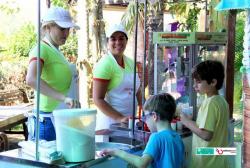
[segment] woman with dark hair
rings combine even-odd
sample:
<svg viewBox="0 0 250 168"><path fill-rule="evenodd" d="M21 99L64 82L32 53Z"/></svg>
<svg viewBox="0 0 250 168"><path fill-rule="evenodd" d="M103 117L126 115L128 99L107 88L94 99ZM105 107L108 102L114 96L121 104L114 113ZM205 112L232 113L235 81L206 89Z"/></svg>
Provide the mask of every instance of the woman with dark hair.
<svg viewBox="0 0 250 168"><path fill-rule="evenodd" d="M129 117L133 115L133 108L134 74L134 64L133 60L125 56L124 53L127 44L128 38L127 34L123 26L114 24L110 27L107 33L107 41L109 50L108 54L101 58L95 67L94 71L93 86L93 97L95 105L97 106L99 110L97 114L97 123L96 130L108 129L111 123L124 123L128 122ZM138 75L136 73L136 86L135 90L137 98L135 104L137 107L137 103L141 104L140 83Z"/></svg>

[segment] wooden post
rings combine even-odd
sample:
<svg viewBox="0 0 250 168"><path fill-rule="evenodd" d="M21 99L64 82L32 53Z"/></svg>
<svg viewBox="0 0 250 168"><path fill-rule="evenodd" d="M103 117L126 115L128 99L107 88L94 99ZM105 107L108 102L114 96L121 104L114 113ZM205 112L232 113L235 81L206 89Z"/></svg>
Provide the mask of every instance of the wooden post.
<svg viewBox="0 0 250 168"><path fill-rule="evenodd" d="M226 65L225 69L226 75L226 91L225 96L227 101L229 105L230 113L230 118L232 118L233 112L233 101L234 83L234 68L235 50L235 32L236 20L237 10L231 10L229 11L228 22L228 39L226 53Z"/></svg>

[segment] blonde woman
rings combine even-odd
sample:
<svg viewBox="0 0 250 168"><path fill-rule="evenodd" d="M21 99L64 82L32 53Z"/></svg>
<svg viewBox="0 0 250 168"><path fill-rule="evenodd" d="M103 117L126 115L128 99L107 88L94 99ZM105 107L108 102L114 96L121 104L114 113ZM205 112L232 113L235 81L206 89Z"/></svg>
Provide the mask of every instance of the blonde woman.
<svg viewBox="0 0 250 168"><path fill-rule="evenodd" d="M29 63L26 79L27 84L36 90L37 68L37 61L40 61L41 65L40 70L40 75L41 79L40 88L41 95L40 96L40 125L39 138L49 141L56 139L55 130L53 124L52 111L60 107L64 104L64 108L68 105L68 108L72 108L79 107L79 102L71 97L67 96L71 86L73 76L70 64L59 50L59 46L64 45L69 35L70 28L80 28L72 22L72 19L68 11L60 7L51 7L46 13L42 20L42 32L43 36L42 40L40 44L40 59L38 60L37 56L38 46L34 47L31 51L29 55L30 60Z"/></svg>

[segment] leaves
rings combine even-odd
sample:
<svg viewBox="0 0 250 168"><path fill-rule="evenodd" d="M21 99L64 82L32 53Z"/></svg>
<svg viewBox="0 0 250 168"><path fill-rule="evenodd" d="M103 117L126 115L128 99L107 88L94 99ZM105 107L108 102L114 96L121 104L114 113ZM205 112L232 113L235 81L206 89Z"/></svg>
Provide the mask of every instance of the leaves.
<svg viewBox="0 0 250 168"><path fill-rule="evenodd" d="M76 32L75 34L74 32L70 34L66 42L63 46L60 47L60 49L65 56L70 62L74 62L75 64L77 57L78 45L77 41L77 37Z"/></svg>
<svg viewBox="0 0 250 168"><path fill-rule="evenodd" d="M243 47L242 43L243 45L244 29L244 21L246 17L243 12L239 14L238 13L236 25L236 29L235 33L236 31L235 42L235 57L234 66L235 72L239 71L241 66L242 66L243 51Z"/></svg>
<svg viewBox="0 0 250 168"><path fill-rule="evenodd" d="M183 23L184 27L183 26L182 31L196 31L198 26L197 22L198 20L198 16L201 10L201 8L197 7L197 4L195 3L194 2L192 6L189 5L188 7L188 3L184 2L179 2L181 3L175 3L168 5L167 6L168 10L174 15L176 15L177 18L180 23Z"/></svg>
<svg viewBox="0 0 250 168"><path fill-rule="evenodd" d="M201 9L196 7L195 2L193 6L195 6L191 9L189 9L188 14L186 21L186 26L187 30L191 31L192 32L196 31L198 26L197 23L198 19L198 15L199 15Z"/></svg>
<svg viewBox="0 0 250 168"><path fill-rule="evenodd" d="M168 9L172 15L176 15L177 17L181 17L186 14L187 7L187 3L183 2L179 2L181 3L177 3L170 5L169 5Z"/></svg>
<svg viewBox="0 0 250 168"><path fill-rule="evenodd" d="M0 5L0 11L3 12L4 12L8 15L15 14L13 13L18 13L20 9L21 8L17 7L15 1L11 0L1 0Z"/></svg>
<svg viewBox="0 0 250 168"><path fill-rule="evenodd" d="M14 57L28 57L28 54L30 50L34 45L36 41L36 37L34 25L30 23L25 23L18 31L14 32L12 36L10 38L8 45L8 49L6 53L8 55Z"/></svg>
<svg viewBox="0 0 250 168"><path fill-rule="evenodd" d="M69 9L68 0L51 0L51 4L54 6L59 6L65 8L65 9Z"/></svg>
<svg viewBox="0 0 250 168"><path fill-rule="evenodd" d="M131 34L133 32L134 24L135 26L136 12L136 5L135 1L130 1L129 5L128 6L126 11L122 17L121 21L123 25L124 25L126 30ZM138 19L139 21L143 21L144 19L144 12L143 14L144 8L144 4L139 4L138 9L139 12L138 15L139 18Z"/></svg>

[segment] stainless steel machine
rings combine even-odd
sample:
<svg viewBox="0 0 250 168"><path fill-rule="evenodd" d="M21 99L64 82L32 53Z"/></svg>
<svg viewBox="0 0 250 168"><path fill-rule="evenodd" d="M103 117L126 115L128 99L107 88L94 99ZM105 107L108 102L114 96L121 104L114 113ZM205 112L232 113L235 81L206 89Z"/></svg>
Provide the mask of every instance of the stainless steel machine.
<svg viewBox="0 0 250 168"><path fill-rule="evenodd" d="M197 95L193 89L193 82L191 72L192 67L203 60L212 59L221 60L224 64L225 60L225 47L227 42L227 38L226 33L222 32L154 32L153 36L154 50L154 94L162 92L166 92L170 93L177 99L177 103L181 102L184 103L189 103L190 106L193 106L194 113L193 114L194 118L196 118L197 108L197 102L199 105L199 99L197 99ZM224 94L223 89L221 94Z"/></svg>

